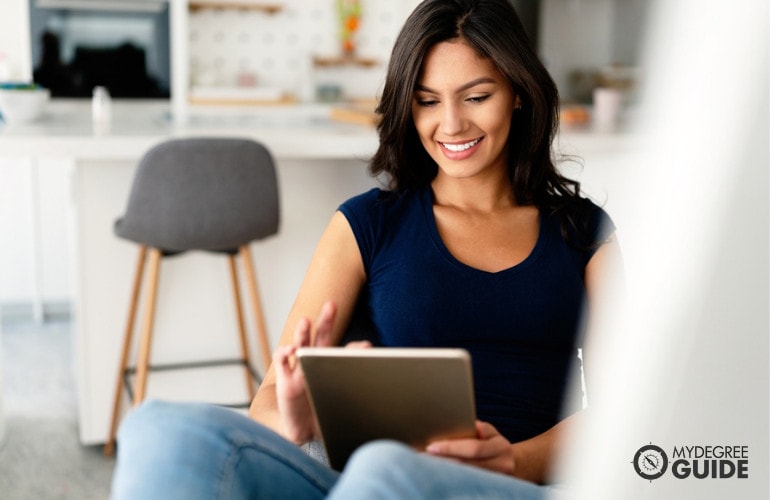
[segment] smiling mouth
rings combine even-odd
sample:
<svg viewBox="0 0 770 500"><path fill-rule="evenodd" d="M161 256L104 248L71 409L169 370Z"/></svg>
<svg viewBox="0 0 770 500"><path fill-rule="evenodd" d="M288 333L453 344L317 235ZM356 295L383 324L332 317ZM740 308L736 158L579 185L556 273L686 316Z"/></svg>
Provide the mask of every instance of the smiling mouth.
<svg viewBox="0 0 770 500"><path fill-rule="evenodd" d="M483 138L478 138L465 143L448 143L438 142L443 147L450 151L455 152L459 152L464 151L478 144Z"/></svg>

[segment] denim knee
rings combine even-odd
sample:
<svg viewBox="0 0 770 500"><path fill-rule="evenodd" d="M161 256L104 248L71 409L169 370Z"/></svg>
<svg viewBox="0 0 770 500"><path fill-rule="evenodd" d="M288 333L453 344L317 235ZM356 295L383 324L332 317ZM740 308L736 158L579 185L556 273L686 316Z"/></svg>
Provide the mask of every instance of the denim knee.
<svg viewBox="0 0 770 500"><path fill-rule="evenodd" d="M354 453L330 495L329 499L366 498L370 500L385 500L418 498L433 499L467 499L543 500L546 492L537 485L511 477L420 453L403 444L390 441L378 441L363 446Z"/></svg>
<svg viewBox="0 0 770 500"><path fill-rule="evenodd" d="M159 419L167 418L164 415L167 404L159 401L147 400L137 407L129 411L123 419L118 429L117 440L118 443L132 441L137 437L140 437L149 422L163 421Z"/></svg>
<svg viewBox="0 0 770 500"><path fill-rule="evenodd" d="M338 482L333 489L329 497L331 499L366 498L371 500L380 499L407 498L424 498L422 487L418 482L421 475L419 471L419 455L409 447L398 442L383 440L369 443L359 448L350 458Z"/></svg>
<svg viewBox="0 0 770 500"><path fill-rule="evenodd" d="M188 422L195 420L205 423L208 419L206 415L209 406L200 405L191 410L191 406L156 400L147 400L127 414L120 426L118 433L118 444L134 440L142 440L146 435L148 430L162 426L163 432L156 432L154 438L172 441L176 439L175 434L182 431L181 427L174 425L167 425L182 419Z"/></svg>
<svg viewBox="0 0 770 500"><path fill-rule="evenodd" d="M147 400L134 409L128 412L121 424L119 430L119 436L130 435L135 432L137 428L143 427L146 423L153 422L161 422L169 418L175 411L175 406L166 402L155 400Z"/></svg>
<svg viewBox="0 0 770 500"><path fill-rule="evenodd" d="M399 468L405 467L409 468L409 464L415 459L415 451L411 448L404 444L396 441L386 440L378 440L363 445L354 452L344 470L355 469L360 472L375 475L388 474ZM388 467L383 467L383 464L388 464Z"/></svg>
<svg viewBox="0 0 770 500"><path fill-rule="evenodd" d="M118 453L112 491L114 500L141 498L148 499L183 498L187 499L228 498L323 498L337 479L338 474L304 453L296 446L266 427L231 409L203 403L172 403L147 400L126 418L119 434Z"/></svg>

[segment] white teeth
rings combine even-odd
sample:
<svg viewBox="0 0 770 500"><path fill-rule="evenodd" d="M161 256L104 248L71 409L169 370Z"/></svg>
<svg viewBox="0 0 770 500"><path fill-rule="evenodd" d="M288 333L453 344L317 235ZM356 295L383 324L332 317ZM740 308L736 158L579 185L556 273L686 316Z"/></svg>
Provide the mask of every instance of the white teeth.
<svg viewBox="0 0 770 500"><path fill-rule="evenodd" d="M466 150L476 145L481 139L475 139L475 140L462 144L451 144L441 143L445 148L449 150L454 152L458 152Z"/></svg>

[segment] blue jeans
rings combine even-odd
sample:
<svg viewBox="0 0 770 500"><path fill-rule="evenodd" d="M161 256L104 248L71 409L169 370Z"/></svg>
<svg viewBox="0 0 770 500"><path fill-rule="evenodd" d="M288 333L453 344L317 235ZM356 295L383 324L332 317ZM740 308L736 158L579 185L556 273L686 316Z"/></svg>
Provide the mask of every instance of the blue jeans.
<svg viewBox="0 0 770 500"><path fill-rule="evenodd" d="M357 498L378 499L420 498L429 499L514 499L541 500L549 490L521 480L417 453L404 445L387 441L374 442L359 448L341 475L261 424L231 410L213 405L148 401L127 416L118 435L118 457L112 485L111 500L198 499L318 499L322 498L343 499Z"/></svg>
<svg viewBox="0 0 770 500"><path fill-rule="evenodd" d="M390 441L376 441L360 447L353 455L329 496L330 499L339 500L357 499L378 500L404 499L503 500L544 500L548 492L546 488L508 476L418 453L403 444Z"/></svg>

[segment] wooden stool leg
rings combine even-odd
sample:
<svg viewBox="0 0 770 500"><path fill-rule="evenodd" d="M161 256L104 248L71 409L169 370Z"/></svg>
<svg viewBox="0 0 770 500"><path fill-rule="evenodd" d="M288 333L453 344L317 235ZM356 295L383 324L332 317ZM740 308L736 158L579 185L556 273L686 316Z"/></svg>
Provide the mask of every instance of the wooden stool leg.
<svg viewBox="0 0 770 500"><path fill-rule="evenodd" d="M128 362L133 334L138 301L140 293L146 259L147 247L142 245L139 250L139 255L136 267L126 327L124 333L121 357L117 377L110 428L108 438L104 448L104 455L111 456L114 452L114 447L122 399L124 383L123 379Z"/></svg>
<svg viewBox="0 0 770 500"><path fill-rule="evenodd" d="M244 245L239 248L239 254L244 263L247 281L251 297L252 307L254 311L254 317L257 328L259 345L263 359L264 367L265 372L269 367L271 362L272 354L267 334L267 330L262 308L261 303L260 296L256 280L254 268L248 245Z"/></svg>
<svg viewBox="0 0 770 500"><path fill-rule="evenodd" d="M246 386L251 401L255 396L255 391L254 382L250 372L251 362L242 307L237 267L236 260L234 255L228 255L228 259L230 267L230 272L232 280L233 292L236 308L242 358L245 364L244 368L246 380Z"/></svg>
<svg viewBox="0 0 770 500"><path fill-rule="evenodd" d="M144 400L146 388L153 329L159 273L160 261L162 257L161 251L155 247L150 250L149 264L149 277L147 295L145 305L145 315L142 328L142 335L140 341L137 363L137 370L136 389L134 395L134 406L138 405Z"/></svg>

